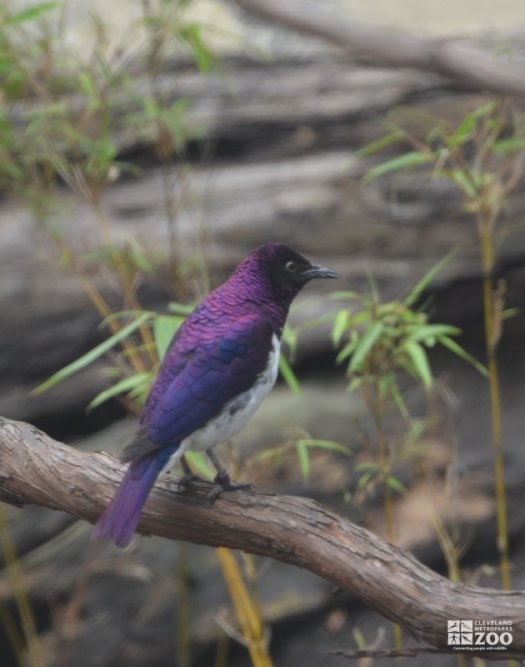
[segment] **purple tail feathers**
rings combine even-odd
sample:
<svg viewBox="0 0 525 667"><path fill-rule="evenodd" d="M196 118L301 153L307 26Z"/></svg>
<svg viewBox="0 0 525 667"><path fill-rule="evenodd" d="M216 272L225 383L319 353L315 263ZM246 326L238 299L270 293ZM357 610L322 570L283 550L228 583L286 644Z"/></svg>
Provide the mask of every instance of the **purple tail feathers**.
<svg viewBox="0 0 525 667"><path fill-rule="evenodd" d="M130 543L138 523L143 506L156 479L167 462L171 453L163 449L135 460L131 462L112 500L98 521L92 534L92 538L113 541L118 547L125 547Z"/></svg>

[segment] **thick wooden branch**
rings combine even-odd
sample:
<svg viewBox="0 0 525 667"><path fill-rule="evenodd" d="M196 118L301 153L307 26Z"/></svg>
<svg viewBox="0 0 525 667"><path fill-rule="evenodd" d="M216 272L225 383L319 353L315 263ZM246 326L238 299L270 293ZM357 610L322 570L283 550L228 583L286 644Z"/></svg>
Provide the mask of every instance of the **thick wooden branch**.
<svg viewBox="0 0 525 667"><path fill-rule="evenodd" d="M377 536L306 498L274 495L260 491L238 491L226 493L211 504L207 499L209 485L203 482L193 485L184 493L177 492L177 484L166 475L157 484L145 508L139 528L141 532L213 546L224 546L266 556L307 569L349 591L383 615L399 623L414 636L440 649L448 650L446 636L448 619L512 620L514 641L507 652L489 653L485 657L525 656L525 592L504 592L455 584L430 570L412 556L389 544ZM0 418L0 501L18 505L32 503L67 512L85 520L94 521L110 499L124 467L107 454L81 452L53 440L29 424Z"/></svg>
<svg viewBox="0 0 525 667"><path fill-rule="evenodd" d="M306 0L237 0L237 4L245 10L286 27L322 38L346 49L357 51L364 57L376 64L389 67L399 67L419 69L448 77L474 88L507 95L525 96L525 79L523 75L523 68L495 55L456 39L421 37L409 32L362 22L339 12L334 12L332 7Z"/></svg>

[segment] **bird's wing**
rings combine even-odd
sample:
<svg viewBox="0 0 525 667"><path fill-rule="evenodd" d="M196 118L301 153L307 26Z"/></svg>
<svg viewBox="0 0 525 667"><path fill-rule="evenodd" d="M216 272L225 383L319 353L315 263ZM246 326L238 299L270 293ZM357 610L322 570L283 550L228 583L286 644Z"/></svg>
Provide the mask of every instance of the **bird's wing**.
<svg viewBox="0 0 525 667"><path fill-rule="evenodd" d="M269 322L256 314L250 314L233 321L217 340L197 344L170 382L166 384L149 411L141 432L123 452L123 460L128 461L160 448L176 445L216 416L229 401L252 387L258 377L266 368L272 347L273 330Z"/></svg>

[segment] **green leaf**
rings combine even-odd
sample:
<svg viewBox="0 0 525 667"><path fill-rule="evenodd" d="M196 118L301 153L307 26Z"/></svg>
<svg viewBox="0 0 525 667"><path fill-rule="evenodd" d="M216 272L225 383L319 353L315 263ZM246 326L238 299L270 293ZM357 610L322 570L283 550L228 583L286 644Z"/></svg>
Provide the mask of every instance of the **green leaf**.
<svg viewBox="0 0 525 667"><path fill-rule="evenodd" d="M408 422L410 418L409 412L404 399L400 390L399 389L396 379L394 375L393 381L390 387L390 395L394 403L400 412Z"/></svg>
<svg viewBox="0 0 525 667"><path fill-rule="evenodd" d="M445 138L446 144L452 148L460 146L470 139L471 134L477 123L481 118L488 116L493 113L496 107L496 102L490 102L479 107L469 114L465 116L452 134Z"/></svg>
<svg viewBox="0 0 525 667"><path fill-rule="evenodd" d="M362 297L359 293L352 291L335 291L329 294L329 298L334 300L339 299L354 300L358 300Z"/></svg>
<svg viewBox="0 0 525 667"><path fill-rule="evenodd" d="M472 116L478 119L485 117L493 113L497 106L497 102L491 101L479 107L472 112Z"/></svg>
<svg viewBox="0 0 525 667"><path fill-rule="evenodd" d="M19 25L26 22L37 20L54 9L59 6L59 2L43 2L31 6L7 17L6 22L7 25Z"/></svg>
<svg viewBox="0 0 525 667"><path fill-rule="evenodd" d="M195 23L184 26L180 31L180 36L190 47L197 66L202 73L206 73L210 71L214 63L214 58L212 53L202 41L201 26Z"/></svg>
<svg viewBox="0 0 525 667"><path fill-rule="evenodd" d="M378 152L387 147L400 141L406 137L406 132L401 129L396 129L377 140L369 143L356 152L355 157L364 157Z"/></svg>
<svg viewBox="0 0 525 667"><path fill-rule="evenodd" d="M359 463L355 467L355 472L377 472L380 467L378 463L371 461L367 461Z"/></svg>
<svg viewBox="0 0 525 667"><path fill-rule="evenodd" d="M155 271L154 267L148 256L147 256L138 243L137 244L134 239L130 244L129 251L129 256L136 268L147 276L152 277Z"/></svg>
<svg viewBox="0 0 525 667"><path fill-rule="evenodd" d="M141 373L137 373L132 376L123 379L107 389L101 392L91 401L87 407L88 411L93 409L99 406L108 400L114 397L132 390L145 385L149 387L154 373L146 372Z"/></svg>
<svg viewBox="0 0 525 667"><path fill-rule="evenodd" d="M476 189L470 178L468 178L464 170L460 169L440 169L437 173L450 179L469 199L473 199L476 195Z"/></svg>
<svg viewBox="0 0 525 667"><path fill-rule="evenodd" d="M257 462L265 461L271 459L278 459L282 458L284 448L282 444L278 446L265 449L257 454L253 459Z"/></svg>
<svg viewBox="0 0 525 667"><path fill-rule="evenodd" d="M411 340L406 340L403 345L403 348L410 360L415 373L420 379L426 389L431 388L433 381L432 375L426 354L421 345Z"/></svg>
<svg viewBox="0 0 525 667"><path fill-rule="evenodd" d="M509 308L502 311L501 312L501 318L504 320L511 319L515 317L521 313L523 309L519 307L512 307L514 308Z"/></svg>
<svg viewBox="0 0 525 667"><path fill-rule="evenodd" d="M430 154L419 151L411 151L391 159L376 166L369 170L364 179L365 182L371 182L379 177L394 171L403 170L407 170L432 161L432 157Z"/></svg>
<svg viewBox="0 0 525 667"><path fill-rule="evenodd" d="M168 310L173 313L178 315L185 316L189 315L195 308L195 304L185 304L177 302L172 302L168 304Z"/></svg>
<svg viewBox="0 0 525 667"><path fill-rule="evenodd" d="M422 342L428 345L427 341L430 341L432 345L438 336L445 335L458 335L462 332L460 328L451 325L443 324L417 324L415 325L411 325L408 335L409 339L416 342Z"/></svg>
<svg viewBox="0 0 525 667"><path fill-rule="evenodd" d="M329 440L317 439L305 438L298 441L298 445L299 444L303 445L308 448L315 448L338 452L349 456L350 451L349 447L339 443Z"/></svg>
<svg viewBox="0 0 525 667"><path fill-rule="evenodd" d="M352 355L356 347L359 342L359 335L356 330L352 330L350 336L350 340L342 349L339 353L336 358L336 363L339 364L346 360L346 359Z"/></svg>
<svg viewBox="0 0 525 667"><path fill-rule="evenodd" d="M308 480L310 473L310 460L308 448L304 443L304 441L299 440L296 445L297 453L301 475L304 481Z"/></svg>
<svg viewBox="0 0 525 667"><path fill-rule="evenodd" d="M418 282L410 291L406 297L402 301L403 304L408 307L412 306L417 300L421 294L425 291L434 280L449 263L456 253L454 249L434 265Z"/></svg>
<svg viewBox="0 0 525 667"><path fill-rule="evenodd" d="M292 356L295 352L297 347L298 335L296 330L291 327L286 323L282 335L282 340L288 347Z"/></svg>
<svg viewBox="0 0 525 667"><path fill-rule="evenodd" d="M438 342L478 370L479 373L485 377L489 376L487 368L465 350L455 341L447 336L439 336Z"/></svg>
<svg viewBox="0 0 525 667"><path fill-rule="evenodd" d="M520 138L516 137L506 139L502 139L494 143L492 149L495 155L502 157L518 152L525 150L525 139Z"/></svg>
<svg viewBox="0 0 525 667"><path fill-rule="evenodd" d="M372 480L374 476L374 473L370 472L368 472L361 476L358 481L357 486L358 490L363 490Z"/></svg>
<svg viewBox="0 0 525 667"><path fill-rule="evenodd" d="M346 388L347 393L351 393L361 388L362 385L365 380L366 379L360 376L354 376L349 383Z"/></svg>
<svg viewBox="0 0 525 667"><path fill-rule="evenodd" d="M381 336L384 326L382 322L376 322L367 330L365 332L361 338L352 355L349 367L349 372L354 372L359 369L367 355L370 351L379 337Z"/></svg>
<svg viewBox="0 0 525 667"><path fill-rule="evenodd" d="M49 379L34 389L31 393L33 395L38 395L49 389L67 378L84 369L129 336L146 322L151 317L151 313L143 313L142 315L115 334L110 337L81 357L52 375Z"/></svg>
<svg viewBox="0 0 525 667"><path fill-rule="evenodd" d="M92 98L96 98L98 96L98 92L92 75L86 72L81 72L78 76L78 80L81 88L85 95Z"/></svg>
<svg viewBox="0 0 525 667"><path fill-rule="evenodd" d="M404 484L398 479L394 477L389 475L386 479L386 483L389 488L401 494L402 495L406 494L407 490Z"/></svg>
<svg viewBox="0 0 525 667"><path fill-rule="evenodd" d="M158 356L160 360L162 360L176 331L178 330L181 325L183 320L177 316L169 316L164 315L155 317L153 324L154 337Z"/></svg>
<svg viewBox="0 0 525 667"><path fill-rule="evenodd" d="M342 310L337 312L334 321L334 323L331 334L332 340L334 345L338 346L344 333L346 330L351 313L347 310Z"/></svg>
<svg viewBox="0 0 525 667"><path fill-rule="evenodd" d="M301 391L300 384L286 357L281 353L279 360L279 370L281 375L288 385L291 390L297 397L301 397Z"/></svg>

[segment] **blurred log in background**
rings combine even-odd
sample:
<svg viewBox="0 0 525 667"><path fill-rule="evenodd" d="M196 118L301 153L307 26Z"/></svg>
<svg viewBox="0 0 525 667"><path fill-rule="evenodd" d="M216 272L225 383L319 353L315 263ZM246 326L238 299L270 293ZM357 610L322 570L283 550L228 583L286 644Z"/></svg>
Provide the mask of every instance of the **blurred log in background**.
<svg viewBox="0 0 525 667"><path fill-rule="evenodd" d="M197 3L194 19L227 27L209 31L222 53L213 72L202 75L188 59L170 51L157 65L152 78L146 41L138 39L131 65L132 85L126 94L107 95L118 159L138 169L124 172L105 190L101 206L117 245L138 238L156 269L140 281L142 307L161 310L174 298L172 264L182 264L192 280L182 298L198 297L205 289L198 268L206 265L210 284L217 284L248 251L270 239L282 240L341 273L340 288L365 292L371 275L384 298L398 298L454 246L461 250L435 283L432 305L436 321L457 324L465 330L461 343L480 359L484 353L479 252L475 226L454 187L422 170L392 174L365 185L361 179L375 163L396 154L396 146L379 156L359 157L357 151L385 134L388 122L435 113L454 122L500 93L459 74L446 77L444 68L374 65L360 43L350 52L318 39L268 24L227 4ZM174 653L173 627L184 564L191 594L191 638L196 664L209 664L219 629L215 617L228 598L209 550L150 539L138 541L130 552L118 554L101 549L91 562L84 561L89 527L62 514L35 508L6 512L50 664L59 664L66 647L71 664L167 665ZM80 448L118 452L135 428L116 401L85 415L85 406L107 383L99 363L38 397L28 391L105 337L78 275L60 266L55 235L64 240L70 252L86 258L104 245L93 225L93 205L61 184L55 196L51 217L38 224L21 191L0 202L0 340L0 415L27 420ZM398 543L441 572L447 569L427 507L437 508L442 521L460 532L464 577L496 587L499 579L484 566L497 564L487 387L476 371L442 351L432 356L434 373L449 384L458 399L453 410L437 398L440 426L432 435L427 461L438 484L416 483L395 503ZM300 400L281 384L238 440L241 460L297 431L351 445L355 453L348 466L321 452L315 456L309 487L305 488L294 456L279 473L258 465L248 475L259 485L318 498L355 517L343 494L356 486L355 463L371 429L359 400L346 394L342 369L337 367L327 329L306 330L300 337L295 366L304 391ZM348 597L334 596L327 584L304 572L274 563L259 584L264 618L273 624L272 650L277 664L320 665L330 649L350 645L353 628L359 628L371 643L385 622ZM521 68L525 13L520 3L498 3L497 16L478 9L452 22L452 8L441 14L446 26L420 16L421 7L398 0L396 27L408 30L421 49L430 42L468 53L478 52L495 67ZM522 313L505 324L500 350L514 588L525 588L523 530L525 461L521 436L524 393L522 343L525 323ZM202 137L189 141L184 159L170 159L171 177L168 181L176 211L175 226L166 223L165 166L157 147L128 125L126 114L152 93L168 104L187 98L187 115ZM497 278L505 278L507 306L522 306L525 283L524 181L513 191L502 214L507 232L498 249ZM69 2L64 43L86 53L94 31L85 19L86 4ZM109 44L117 43L141 11L140 3L115 3L104 17ZM305 292L291 321L304 322L335 307L316 290ZM7 113L21 133L41 101L34 97L11 104ZM89 277L116 309L123 304L108 273L90 267ZM372 498L360 519L378 531L384 530L380 498ZM9 572L2 570L0 600L12 610L15 602ZM65 92L64 102L82 116L86 101L81 91ZM330 2L332 18L352 8L364 12L363 5ZM415 391L410 401L421 415L428 415L427 401ZM230 665L249 664L243 650L234 647ZM430 656L425 662L445 666L452 658ZM513 103L522 112L523 99L516 96ZM455 496L445 482L456 479ZM346 664L345 659L332 657L330 664Z"/></svg>

